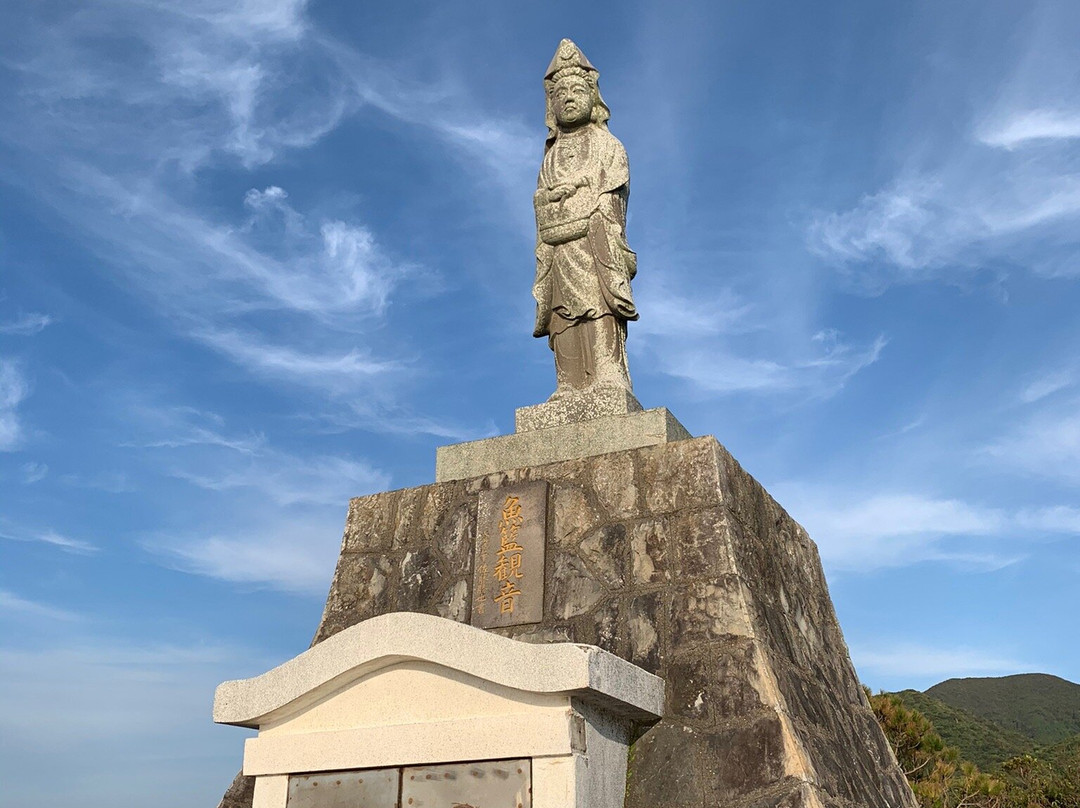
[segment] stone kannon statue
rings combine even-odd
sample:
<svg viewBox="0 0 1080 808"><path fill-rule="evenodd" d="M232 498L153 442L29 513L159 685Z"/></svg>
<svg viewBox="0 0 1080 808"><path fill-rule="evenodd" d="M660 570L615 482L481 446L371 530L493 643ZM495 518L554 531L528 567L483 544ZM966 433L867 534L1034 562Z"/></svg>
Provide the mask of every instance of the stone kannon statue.
<svg viewBox="0 0 1080 808"><path fill-rule="evenodd" d="M536 270L533 295L538 305L534 337L547 336L555 358L557 385L552 401L599 388L613 387L632 391L625 348L627 321L639 319L629 285L636 272L636 254L627 246L625 231L629 181L628 159L623 145L607 130L610 113L598 90L598 72L572 40L563 39L545 75L547 140L534 201L537 227Z"/></svg>

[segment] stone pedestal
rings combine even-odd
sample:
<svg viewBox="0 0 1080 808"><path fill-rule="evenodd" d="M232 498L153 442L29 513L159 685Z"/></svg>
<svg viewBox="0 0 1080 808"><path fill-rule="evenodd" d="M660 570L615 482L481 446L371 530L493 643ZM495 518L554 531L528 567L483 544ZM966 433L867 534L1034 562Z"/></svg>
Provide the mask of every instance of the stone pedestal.
<svg viewBox="0 0 1080 808"><path fill-rule="evenodd" d="M393 611L418 611L468 623L472 616L474 550L480 493L535 479L548 483L543 615L539 622L492 629L501 635L535 643L569 642L596 645L666 680L663 719L638 738L631 751L625 808L832 806L839 808L914 808L915 801L861 690L835 616L815 546L804 531L712 437L677 440L543 465L527 465L505 455L501 471L355 499L350 502L342 549L315 644L373 616Z"/></svg>
<svg viewBox="0 0 1080 808"><path fill-rule="evenodd" d="M623 388L601 388L595 391L575 394L559 400L517 409L515 413L515 434L439 447L436 453L436 482L475 477L512 468L542 465L691 438L690 434L666 408L644 410L633 394Z"/></svg>
<svg viewBox="0 0 1080 808"><path fill-rule="evenodd" d="M586 421L611 415L626 415L642 411L643 407L633 394L624 388L610 387L583 393L571 394L561 399L516 409L515 414L515 431L519 433Z"/></svg>

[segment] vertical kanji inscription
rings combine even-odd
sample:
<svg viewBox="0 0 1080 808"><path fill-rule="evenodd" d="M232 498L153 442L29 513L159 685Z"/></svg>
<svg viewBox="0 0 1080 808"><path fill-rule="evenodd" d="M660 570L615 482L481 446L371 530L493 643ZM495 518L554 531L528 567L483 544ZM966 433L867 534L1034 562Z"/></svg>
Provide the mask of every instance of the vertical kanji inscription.
<svg viewBox="0 0 1080 808"><path fill-rule="evenodd" d="M536 481L516 484L481 492L478 510L478 526L475 550L472 625L487 628L540 622L543 618L544 588L544 568L547 510L547 481Z"/></svg>

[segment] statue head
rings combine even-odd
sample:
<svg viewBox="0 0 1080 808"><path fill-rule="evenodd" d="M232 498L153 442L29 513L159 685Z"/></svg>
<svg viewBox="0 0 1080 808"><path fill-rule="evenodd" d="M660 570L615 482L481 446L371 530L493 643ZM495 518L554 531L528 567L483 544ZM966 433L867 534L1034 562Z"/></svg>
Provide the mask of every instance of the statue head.
<svg viewBox="0 0 1080 808"><path fill-rule="evenodd" d="M568 39L562 39L545 75L546 111L545 122L548 129L547 148L554 141L560 125L570 128L589 122L605 127L611 113L600 95L598 85L598 72L574 43Z"/></svg>

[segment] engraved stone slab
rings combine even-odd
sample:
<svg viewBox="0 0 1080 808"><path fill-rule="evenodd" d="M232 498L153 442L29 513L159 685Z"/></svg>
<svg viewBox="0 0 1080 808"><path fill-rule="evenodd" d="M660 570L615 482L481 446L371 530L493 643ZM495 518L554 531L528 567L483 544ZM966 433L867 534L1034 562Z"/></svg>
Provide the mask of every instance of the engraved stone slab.
<svg viewBox="0 0 1080 808"><path fill-rule="evenodd" d="M468 763L423 767L410 767L403 769L402 780L401 805L410 808L513 808L531 808L531 761L526 759Z"/></svg>
<svg viewBox="0 0 1080 808"><path fill-rule="evenodd" d="M548 482L543 481L521 483L481 492L478 506L477 535L474 553L474 592L471 624L482 629L540 622L543 618L545 546L547 523Z"/></svg>
<svg viewBox="0 0 1080 808"><path fill-rule="evenodd" d="M289 778L287 808L369 808L396 808L398 800L400 768L370 770L334 771L307 775L294 775Z"/></svg>

